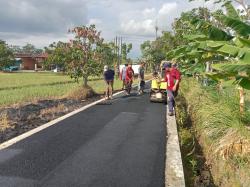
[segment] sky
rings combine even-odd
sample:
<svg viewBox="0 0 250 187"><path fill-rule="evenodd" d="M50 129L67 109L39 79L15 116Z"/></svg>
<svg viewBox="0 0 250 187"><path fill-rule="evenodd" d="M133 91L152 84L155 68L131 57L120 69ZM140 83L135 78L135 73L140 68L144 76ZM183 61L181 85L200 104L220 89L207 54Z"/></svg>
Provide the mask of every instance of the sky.
<svg viewBox="0 0 250 187"><path fill-rule="evenodd" d="M204 6L214 10L217 7L211 2L204 2L203 0L192 2L188 2L188 0L0 0L0 39L5 41L10 45L18 45L22 46L28 43L32 44L39 48L42 48L54 42L61 41L68 41L72 36L67 33L68 29L80 25L86 25L95 24L98 30L102 30L102 37L107 41L113 41L116 36L123 37L124 42L133 44L133 49L129 56L134 59L140 57L140 44L147 40L153 40L155 37L155 25L157 24L159 28L159 33L171 30L171 24L176 17L179 17L182 11L186 11L199 6Z"/></svg>

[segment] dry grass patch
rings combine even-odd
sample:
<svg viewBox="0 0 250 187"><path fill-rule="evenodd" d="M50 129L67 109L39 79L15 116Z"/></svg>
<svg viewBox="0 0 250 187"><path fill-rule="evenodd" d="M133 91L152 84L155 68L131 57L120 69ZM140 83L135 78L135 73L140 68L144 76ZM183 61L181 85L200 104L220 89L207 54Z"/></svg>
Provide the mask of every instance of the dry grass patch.
<svg viewBox="0 0 250 187"><path fill-rule="evenodd" d="M245 138L244 138L238 134L236 130L232 130L232 128L230 132L229 130L228 132L214 147L216 147L216 150L215 148L214 153L219 155L224 159L226 160L235 156L245 157L250 155L250 140Z"/></svg>
<svg viewBox="0 0 250 187"><path fill-rule="evenodd" d="M4 114L0 114L0 132L4 132L6 129L10 128L11 125L10 124L7 113L2 113Z"/></svg>
<svg viewBox="0 0 250 187"><path fill-rule="evenodd" d="M42 109L40 113L40 115L44 116L50 114L54 114L62 112L64 112L66 108L67 111L67 109L64 104L58 104L60 105L50 108L46 109Z"/></svg>
<svg viewBox="0 0 250 187"><path fill-rule="evenodd" d="M70 99L81 100L87 100L85 99L90 98L94 96L95 94L95 93L91 87L79 87L73 90L65 96Z"/></svg>

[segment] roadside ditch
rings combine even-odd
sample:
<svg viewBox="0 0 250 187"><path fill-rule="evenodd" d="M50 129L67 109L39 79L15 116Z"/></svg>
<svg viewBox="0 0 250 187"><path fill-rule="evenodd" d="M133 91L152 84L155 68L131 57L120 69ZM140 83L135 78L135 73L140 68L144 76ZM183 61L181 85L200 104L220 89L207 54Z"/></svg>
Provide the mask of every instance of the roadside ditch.
<svg viewBox="0 0 250 187"><path fill-rule="evenodd" d="M189 107L184 96L180 94L176 100L176 118L178 130L182 158L186 187L214 187L215 185L210 171L210 167L206 159L201 146L199 142L199 137L197 137L194 126L191 119L191 112Z"/></svg>

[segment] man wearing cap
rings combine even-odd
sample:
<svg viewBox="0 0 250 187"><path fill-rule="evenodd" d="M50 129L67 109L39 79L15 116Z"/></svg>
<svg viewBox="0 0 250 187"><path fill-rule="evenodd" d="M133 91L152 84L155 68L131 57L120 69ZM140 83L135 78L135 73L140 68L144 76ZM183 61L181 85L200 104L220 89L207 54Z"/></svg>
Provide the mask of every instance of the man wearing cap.
<svg viewBox="0 0 250 187"><path fill-rule="evenodd" d="M176 73L172 68L172 64L171 63L167 63L164 65L166 73L165 78L166 83L167 81L167 85L168 103L169 112L168 114L169 116L173 116L174 114L174 110L175 102L174 97L175 93L177 90L180 80L180 74Z"/></svg>
<svg viewBox="0 0 250 187"><path fill-rule="evenodd" d="M104 67L104 79L107 87L106 88L105 99L112 99L113 91L114 76L115 74L114 70L110 69L106 64Z"/></svg>

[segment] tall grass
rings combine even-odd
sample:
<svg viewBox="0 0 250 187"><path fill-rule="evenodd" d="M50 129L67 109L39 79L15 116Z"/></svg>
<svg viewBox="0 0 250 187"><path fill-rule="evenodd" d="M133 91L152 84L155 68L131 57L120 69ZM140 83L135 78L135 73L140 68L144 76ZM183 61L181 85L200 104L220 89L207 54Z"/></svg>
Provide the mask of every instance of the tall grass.
<svg viewBox="0 0 250 187"><path fill-rule="evenodd" d="M187 99L190 106L192 106L193 113L197 119L199 125L197 126L199 127L207 129L208 136L212 139L216 139L224 135L230 127L231 128L236 129L245 132L246 126L250 121L248 116L250 115L249 110L246 109L245 115L243 117L240 113L239 108L239 101L238 90L232 88L227 88L222 91L224 92L219 92L213 87L203 87L196 82L195 80L191 79L187 79L183 81L181 86L182 92ZM246 106L247 109L249 106Z"/></svg>
<svg viewBox="0 0 250 187"><path fill-rule="evenodd" d="M246 92L246 110L244 116L240 112L238 90L233 87L235 86L226 86L221 92L217 91L215 87L202 87L195 79L190 78L188 79L184 79L181 84L181 94L185 99L188 105L188 113L192 120L194 130L206 156L207 164L211 165L211 169L215 183L219 186L250 186L250 131L248 127L250 123L249 100L249 92Z"/></svg>

